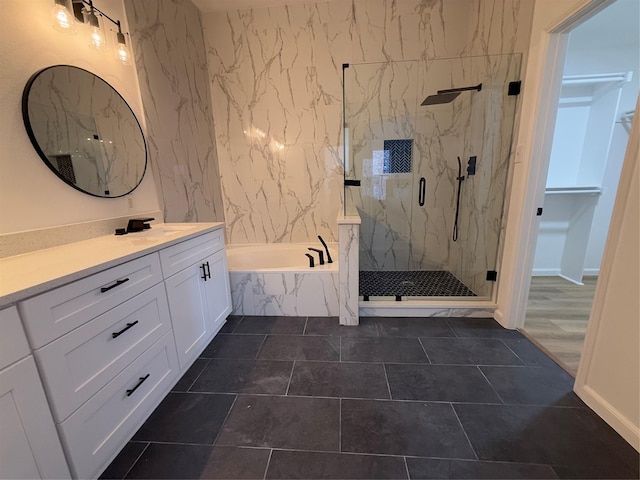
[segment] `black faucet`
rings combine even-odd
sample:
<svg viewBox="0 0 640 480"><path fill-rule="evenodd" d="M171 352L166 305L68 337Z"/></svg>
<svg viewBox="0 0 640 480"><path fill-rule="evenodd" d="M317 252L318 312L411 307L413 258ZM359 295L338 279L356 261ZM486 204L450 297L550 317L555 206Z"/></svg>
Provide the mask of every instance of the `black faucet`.
<svg viewBox="0 0 640 480"><path fill-rule="evenodd" d="M330 255L328 247L326 243L319 234L318 237L318 238L322 244L326 252L327 256L327 263L333 263L332 259Z"/></svg>
<svg viewBox="0 0 640 480"><path fill-rule="evenodd" d="M152 227L147 223L156 219L153 218L147 218L143 219L129 219L128 224L126 229L120 228L115 230L115 235L123 235L129 233L142 231L146 229L150 229Z"/></svg>
<svg viewBox="0 0 640 480"><path fill-rule="evenodd" d="M314 268L314 257L311 255L307 253L305 253L305 256L308 257L309 261L309 264L310 268Z"/></svg>
<svg viewBox="0 0 640 480"><path fill-rule="evenodd" d="M320 265L324 265L325 264L324 259L324 253L322 250L310 247L308 250L318 253L319 259L319 263Z"/></svg>

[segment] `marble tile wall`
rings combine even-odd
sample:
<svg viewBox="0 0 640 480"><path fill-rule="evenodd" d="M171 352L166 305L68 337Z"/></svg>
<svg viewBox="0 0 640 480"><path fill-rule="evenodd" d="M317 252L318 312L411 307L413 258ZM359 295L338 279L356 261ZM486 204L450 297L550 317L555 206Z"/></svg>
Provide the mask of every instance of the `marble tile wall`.
<svg viewBox="0 0 640 480"><path fill-rule="evenodd" d="M124 0L134 49L146 119L148 147L156 182L164 204L164 218L168 222L224 221L214 126L212 116L206 57L200 13L190 0Z"/></svg>

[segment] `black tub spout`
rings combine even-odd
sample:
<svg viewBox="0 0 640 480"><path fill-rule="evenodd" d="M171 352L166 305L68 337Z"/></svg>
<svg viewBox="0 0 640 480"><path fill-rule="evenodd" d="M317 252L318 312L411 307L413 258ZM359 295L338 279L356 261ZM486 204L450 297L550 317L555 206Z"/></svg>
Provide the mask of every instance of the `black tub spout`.
<svg viewBox="0 0 640 480"><path fill-rule="evenodd" d="M328 247L326 243L319 234L318 237L318 238L322 244L326 252L327 256L327 263L333 263L332 259L330 255Z"/></svg>
<svg viewBox="0 0 640 480"><path fill-rule="evenodd" d="M324 265L325 264L324 259L324 253L322 250L314 248L309 247L308 250L313 251L317 253L319 257L319 263L320 265Z"/></svg>

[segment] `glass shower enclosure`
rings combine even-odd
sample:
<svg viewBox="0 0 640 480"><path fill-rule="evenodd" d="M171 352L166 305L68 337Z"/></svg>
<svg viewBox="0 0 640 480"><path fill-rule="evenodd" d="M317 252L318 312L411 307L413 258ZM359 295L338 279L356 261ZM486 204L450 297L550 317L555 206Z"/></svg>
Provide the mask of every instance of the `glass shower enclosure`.
<svg viewBox="0 0 640 480"><path fill-rule="evenodd" d="M519 88L520 54L344 65L344 133L345 215L360 215L360 296L362 300L396 300L453 297L457 299L490 299L495 277L514 122Z"/></svg>

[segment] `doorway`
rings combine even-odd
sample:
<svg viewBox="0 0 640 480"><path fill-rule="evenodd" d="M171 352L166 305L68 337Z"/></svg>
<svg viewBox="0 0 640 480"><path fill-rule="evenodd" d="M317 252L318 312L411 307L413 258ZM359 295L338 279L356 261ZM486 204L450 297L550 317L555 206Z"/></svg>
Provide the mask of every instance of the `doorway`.
<svg viewBox="0 0 640 480"><path fill-rule="evenodd" d="M639 88L639 61L640 55L638 27L640 8L637 0L618 0L571 31L562 76L562 84L544 197L543 212L539 228L524 326L524 332L575 377L578 368L616 193L629 133L628 121L633 115Z"/></svg>

